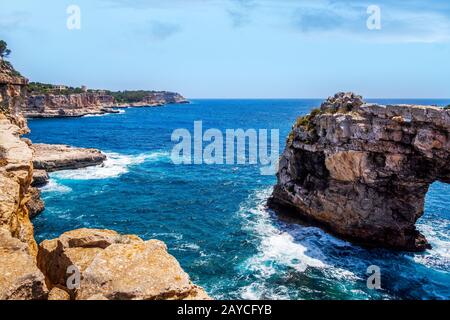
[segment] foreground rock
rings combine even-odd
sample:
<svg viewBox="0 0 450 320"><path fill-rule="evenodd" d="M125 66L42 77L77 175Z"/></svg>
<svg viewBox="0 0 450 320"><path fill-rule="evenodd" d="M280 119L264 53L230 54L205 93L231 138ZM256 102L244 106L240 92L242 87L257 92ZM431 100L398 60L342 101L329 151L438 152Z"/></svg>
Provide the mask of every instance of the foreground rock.
<svg viewBox="0 0 450 320"><path fill-rule="evenodd" d="M430 106L391 105L385 106L364 103L358 95L342 93L328 99L319 109L305 117L299 118L290 135L279 165L278 181L268 205L274 209L294 211L301 217L319 224L337 235L361 244L414 251L419 251L430 247L424 236L415 229L415 222L423 215L425 195L431 183L438 181L450 184L450 111Z"/></svg>
<svg viewBox="0 0 450 320"><path fill-rule="evenodd" d="M48 291L45 283L45 279L42 273L37 267L35 262L35 258L26 243L23 242L16 238L12 237L8 231L0 228L0 300L18 300L45 299Z"/></svg>
<svg viewBox="0 0 450 320"><path fill-rule="evenodd" d="M79 148L62 145L38 144L33 144L32 148L34 152L33 161L34 168L40 170L44 170L48 172L56 171L60 170L77 169L100 164L101 164L107 157L98 150L94 149ZM44 181L46 177L36 176L40 181ZM39 173L39 175L43 175L43 173Z"/></svg>
<svg viewBox="0 0 450 320"><path fill-rule="evenodd" d="M39 246L38 265L45 274L50 286L65 287L68 277L67 268L74 265L81 272L81 282L78 289L68 290L73 298L78 300L103 299L202 299L209 299L205 292L191 282L174 257L168 254L165 244L156 240L145 241L133 235L122 235L110 230L80 229L65 233L56 239L43 241Z"/></svg>

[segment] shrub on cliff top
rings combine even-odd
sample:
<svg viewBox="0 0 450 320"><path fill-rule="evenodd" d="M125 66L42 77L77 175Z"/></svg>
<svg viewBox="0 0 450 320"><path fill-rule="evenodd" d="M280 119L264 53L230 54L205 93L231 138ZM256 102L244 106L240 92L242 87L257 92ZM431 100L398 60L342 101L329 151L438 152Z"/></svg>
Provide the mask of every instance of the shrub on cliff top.
<svg viewBox="0 0 450 320"><path fill-rule="evenodd" d="M1 40L0 41L0 57L2 60L10 55L11 51L11 50L7 48L7 43L5 41Z"/></svg>
<svg viewBox="0 0 450 320"><path fill-rule="evenodd" d="M444 110L450 110L450 104L445 107L444 106Z"/></svg>

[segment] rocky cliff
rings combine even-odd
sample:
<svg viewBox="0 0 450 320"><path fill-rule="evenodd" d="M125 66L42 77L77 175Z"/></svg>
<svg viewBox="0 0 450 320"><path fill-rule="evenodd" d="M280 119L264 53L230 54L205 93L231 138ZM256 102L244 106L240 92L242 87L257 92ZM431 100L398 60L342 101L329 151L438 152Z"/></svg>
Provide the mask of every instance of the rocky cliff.
<svg viewBox="0 0 450 320"><path fill-rule="evenodd" d="M189 102L183 96L177 93L163 91L159 92L150 92L138 101L130 102L117 102L114 96L114 91L110 94L104 94L96 92L77 93L69 94L31 94L27 95L27 103L22 106L21 112L28 118L74 117L79 117L87 115L111 113L117 113L120 112L111 107L145 107L162 106L168 104L180 104Z"/></svg>
<svg viewBox="0 0 450 320"><path fill-rule="evenodd" d="M31 95L27 96L27 103L23 105L22 113L28 118L57 117L80 117L85 115L94 114L114 113L115 111L111 108L115 102L113 96L95 93L78 93L76 94L63 95L53 94Z"/></svg>
<svg viewBox="0 0 450 320"><path fill-rule="evenodd" d="M27 80L15 72L10 65L4 61L0 61L0 102L1 106L0 115L0 262L0 299L42 299L46 297L47 289L44 276L36 264L37 246L34 239L33 228L29 216L27 204L31 196L31 186L33 170L32 159L32 152L26 142L20 139L20 135L28 131L25 121L18 111L23 100L24 90Z"/></svg>
<svg viewBox="0 0 450 320"><path fill-rule="evenodd" d="M437 180L450 184L450 111L431 106L399 105L381 105L365 103L359 95L339 93L331 97L309 115L299 118L288 138L287 145L279 163L278 182L269 201L269 206L277 210L287 210L306 220L316 223L337 235L360 244L413 251L419 251L430 247L425 237L416 230L415 223L424 213L424 200L430 184Z"/></svg>
<svg viewBox="0 0 450 320"><path fill-rule="evenodd" d="M164 244L156 240L144 241L135 236L129 235L124 236L108 230L93 230L85 229L68 232L57 239L45 241L38 247L34 238L33 226L30 220L30 211L41 210L39 193L32 185L34 171L33 162L47 170L85 166L88 161L104 161L104 156L96 150L85 149L80 159L79 150L65 146L32 145L31 141L20 138L21 134L28 132L26 122L19 111L23 106L27 80L14 71L10 65L0 61L0 161L0 300L11 299L49 299L53 300L72 299L209 299L206 293L191 282L174 257L168 254ZM81 273L80 284L75 288L69 288L66 281L68 267L76 267ZM45 181L45 170L40 170Z"/></svg>

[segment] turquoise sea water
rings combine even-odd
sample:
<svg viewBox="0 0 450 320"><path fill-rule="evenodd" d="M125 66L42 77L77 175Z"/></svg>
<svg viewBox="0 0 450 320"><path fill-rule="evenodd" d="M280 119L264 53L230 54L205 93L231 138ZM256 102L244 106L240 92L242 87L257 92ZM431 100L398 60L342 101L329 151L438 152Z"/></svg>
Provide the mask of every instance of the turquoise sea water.
<svg viewBox="0 0 450 320"><path fill-rule="evenodd" d="M49 184L42 190L47 209L33 221L38 241L59 236L62 232L81 227L114 229L119 232L136 234L145 239L157 238L167 243L170 253L174 255L196 283L204 287L210 295L219 299L450 299L450 185L435 183L431 188L426 201L426 212L417 225L433 246L432 250L418 254L406 253L377 249L370 250L355 246L331 236L317 228L303 226L284 220L265 208L265 203L276 180L274 176L261 176L258 165L173 165L170 159L170 152L174 144L170 139L173 129L186 128L193 132L193 121L202 120L204 128L233 129L263 128L280 130L280 147L284 149L284 140L297 116L308 113L311 108L320 105L321 100L195 100L189 105L170 105L160 108L129 108L125 113L72 119L53 119L29 120L33 142L60 143L83 147L92 147L102 149L109 157L103 166L53 173ZM369 290L366 285L366 270L369 265L378 265L381 269L381 291ZM447 105L450 100L375 100L382 103L396 102Z"/></svg>

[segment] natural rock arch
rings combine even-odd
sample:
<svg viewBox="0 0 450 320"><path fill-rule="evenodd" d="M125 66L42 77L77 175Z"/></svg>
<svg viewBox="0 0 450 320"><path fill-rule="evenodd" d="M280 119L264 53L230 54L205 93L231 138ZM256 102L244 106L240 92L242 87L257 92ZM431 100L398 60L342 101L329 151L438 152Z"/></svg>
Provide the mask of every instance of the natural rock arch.
<svg viewBox="0 0 450 320"><path fill-rule="evenodd" d="M412 251L420 251L430 247L426 239L415 227L416 220L423 215L425 197L429 187L435 180L450 184L450 110L429 106L397 105L380 105L364 103L361 97L351 93L340 93L331 97L309 115L298 119L288 139L286 148L280 160L277 184L268 205L276 209L288 209L346 239L365 245L391 248Z"/></svg>

